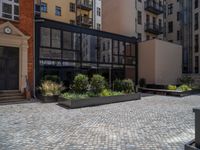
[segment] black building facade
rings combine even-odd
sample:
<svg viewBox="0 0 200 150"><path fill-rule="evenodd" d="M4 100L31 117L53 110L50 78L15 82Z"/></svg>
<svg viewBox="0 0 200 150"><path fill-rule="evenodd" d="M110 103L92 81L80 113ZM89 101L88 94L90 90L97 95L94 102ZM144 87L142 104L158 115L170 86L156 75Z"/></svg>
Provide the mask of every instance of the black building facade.
<svg viewBox="0 0 200 150"><path fill-rule="evenodd" d="M104 76L110 84L116 79L121 79L128 78L132 79L137 84L138 72L138 49L137 42L136 38L132 37L128 37L124 36L96 30L84 28L72 25L49 20L40 18L39 20L36 20L35 27L35 49L36 51L35 56L36 66L35 70L36 84L37 87L40 83L41 79L46 75L58 75L65 84L68 85L72 83L74 76L78 73L83 73L88 75L89 77L96 73L98 73Z"/></svg>

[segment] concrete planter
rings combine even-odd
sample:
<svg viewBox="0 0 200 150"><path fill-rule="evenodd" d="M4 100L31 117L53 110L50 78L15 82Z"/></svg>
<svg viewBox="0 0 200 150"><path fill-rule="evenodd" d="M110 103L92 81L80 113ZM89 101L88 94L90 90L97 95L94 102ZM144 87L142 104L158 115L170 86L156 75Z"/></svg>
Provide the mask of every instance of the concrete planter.
<svg viewBox="0 0 200 150"><path fill-rule="evenodd" d="M141 99L141 95L140 93L136 93L134 94L125 95L117 96L101 97L93 97L88 99L84 99L80 100L81 99L73 100L67 100L61 97L59 99L59 103L58 101L59 105L60 105L71 108L79 108L83 107L94 106L108 104L120 102L130 101L134 100L138 100Z"/></svg>
<svg viewBox="0 0 200 150"><path fill-rule="evenodd" d="M58 95L50 96L46 96L40 95L38 96L39 100L40 100L44 103L48 103L57 102L59 97Z"/></svg>
<svg viewBox="0 0 200 150"><path fill-rule="evenodd" d="M188 96L193 94L197 94L199 92L196 90L188 91L180 92L182 91L177 91L162 89L158 89L144 88L139 88L140 93L141 92L148 93L156 94L165 95L171 96L182 97Z"/></svg>
<svg viewBox="0 0 200 150"><path fill-rule="evenodd" d="M198 109L193 109L193 111L195 114L195 140L192 141L185 145L185 150L200 150L200 125L199 127L200 123L200 108Z"/></svg>

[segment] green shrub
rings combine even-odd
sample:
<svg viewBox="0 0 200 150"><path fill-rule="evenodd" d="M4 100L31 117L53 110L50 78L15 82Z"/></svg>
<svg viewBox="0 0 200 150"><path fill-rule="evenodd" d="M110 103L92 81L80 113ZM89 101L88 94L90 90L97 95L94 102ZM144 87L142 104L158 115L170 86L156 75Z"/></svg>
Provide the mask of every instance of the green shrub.
<svg viewBox="0 0 200 150"><path fill-rule="evenodd" d="M90 84L92 92L94 92L96 94L100 94L106 87L106 82L104 77L100 75L96 74L92 76Z"/></svg>
<svg viewBox="0 0 200 150"><path fill-rule="evenodd" d="M192 90L189 86L184 84L184 85L179 86L177 89L179 91L183 91L181 92L187 91L191 91Z"/></svg>
<svg viewBox="0 0 200 150"><path fill-rule="evenodd" d="M132 80L130 79L126 79L122 81L123 83L123 89L125 93L130 93L134 92L134 84Z"/></svg>
<svg viewBox="0 0 200 150"><path fill-rule="evenodd" d="M85 99L89 98L89 95L87 93L81 94L75 93L71 93L65 92L67 93L62 94L62 97L66 99L67 100L74 100L81 99Z"/></svg>
<svg viewBox="0 0 200 150"><path fill-rule="evenodd" d="M104 89L100 94L100 96L105 97L110 96L114 96L125 95L123 94L125 93L121 92L112 91L108 89Z"/></svg>
<svg viewBox="0 0 200 150"><path fill-rule="evenodd" d="M46 81L42 81L41 86L40 85L39 89L41 92L43 96L47 96L60 95L60 94L63 89L63 88L62 84L59 84L55 82L48 80L44 80Z"/></svg>
<svg viewBox="0 0 200 150"><path fill-rule="evenodd" d="M191 87L194 83L194 79L193 81L192 77L188 76L183 76L183 77L178 79L178 82L182 85L187 85Z"/></svg>
<svg viewBox="0 0 200 150"><path fill-rule="evenodd" d="M122 80L118 79L116 79L113 83L113 87L114 91L119 91L120 92L124 90L124 88Z"/></svg>
<svg viewBox="0 0 200 150"><path fill-rule="evenodd" d="M142 77L139 81L139 86L141 87L145 87L146 85L146 80L143 78Z"/></svg>
<svg viewBox="0 0 200 150"><path fill-rule="evenodd" d="M60 79L57 75L46 75L43 77L43 81L50 81L58 83L60 83L61 80Z"/></svg>
<svg viewBox="0 0 200 150"><path fill-rule="evenodd" d="M87 76L82 74L79 74L75 76L73 83L72 88L75 93L86 93L88 89L89 81L88 77Z"/></svg>
<svg viewBox="0 0 200 150"><path fill-rule="evenodd" d="M168 85L167 89L170 90L176 90L177 89L176 85Z"/></svg>
<svg viewBox="0 0 200 150"><path fill-rule="evenodd" d="M100 96L112 96L112 91L107 89L104 89L100 94Z"/></svg>

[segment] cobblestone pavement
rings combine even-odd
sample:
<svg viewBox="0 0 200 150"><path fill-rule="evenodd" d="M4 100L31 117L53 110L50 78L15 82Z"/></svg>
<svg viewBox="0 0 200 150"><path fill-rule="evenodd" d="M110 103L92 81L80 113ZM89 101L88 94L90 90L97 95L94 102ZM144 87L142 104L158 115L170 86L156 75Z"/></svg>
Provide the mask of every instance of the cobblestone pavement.
<svg viewBox="0 0 200 150"><path fill-rule="evenodd" d="M144 97L139 101L135 101L85 108L72 110L63 108L54 103L48 104L35 103L8 105L0 106L0 150L49 150L53 149L58 150L157 150L161 149L166 150L180 150L184 148L184 143L188 142L194 138L194 115L192 111L193 107L200 107L200 95L179 98L160 96L152 96Z"/></svg>

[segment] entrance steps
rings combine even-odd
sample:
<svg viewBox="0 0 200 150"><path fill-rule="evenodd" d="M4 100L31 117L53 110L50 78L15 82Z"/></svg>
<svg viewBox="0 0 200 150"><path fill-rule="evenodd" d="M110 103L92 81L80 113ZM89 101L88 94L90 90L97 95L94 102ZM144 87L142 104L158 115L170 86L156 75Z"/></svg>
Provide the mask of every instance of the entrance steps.
<svg viewBox="0 0 200 150"><path fill-rule="evenodd" d="M8 104L17 103L21 103L28 102L28 101L23 94L19 91L0 91L0 105L3 104Z"/></svg>

